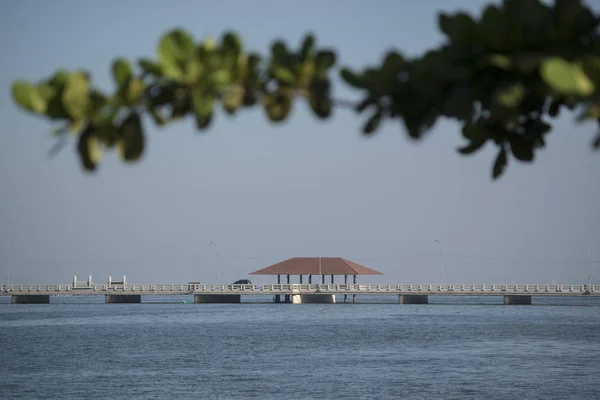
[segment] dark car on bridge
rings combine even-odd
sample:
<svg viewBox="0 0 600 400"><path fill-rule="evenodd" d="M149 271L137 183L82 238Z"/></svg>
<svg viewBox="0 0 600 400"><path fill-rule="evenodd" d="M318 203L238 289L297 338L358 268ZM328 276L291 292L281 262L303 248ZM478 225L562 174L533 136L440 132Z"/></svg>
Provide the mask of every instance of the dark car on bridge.
<svg viewBox="0 0 600 400"><path fill-rule="evenodd" d="M253 283L250 280L246 279L240 279L242 280L238 280L233 283L234 284L248 285Z"/></svg>

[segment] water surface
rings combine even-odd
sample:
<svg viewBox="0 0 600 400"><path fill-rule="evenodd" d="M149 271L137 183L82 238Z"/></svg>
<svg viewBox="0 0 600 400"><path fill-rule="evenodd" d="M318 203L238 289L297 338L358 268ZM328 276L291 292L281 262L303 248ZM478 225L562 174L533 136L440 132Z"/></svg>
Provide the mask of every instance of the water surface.
<svg viewBox="0 0 600 400"><path fill-rule="evenodd" d="M154 399L243 398L280 399L328 398L363 399L401 398L406 399L499 399L516 398L539 399L600 399L600 298L535 298L532 306L503 306L501 297L431 297L429 305L399 305L394 297L359 297L361 304L307 305L270 304L268 298L243 298L255 304L182 304L181 300L192 301L191 296L144 298L144 304L103 304L103 298L52 298L50 305L14 305L0 304L0 397L8 399Z"/></svg>

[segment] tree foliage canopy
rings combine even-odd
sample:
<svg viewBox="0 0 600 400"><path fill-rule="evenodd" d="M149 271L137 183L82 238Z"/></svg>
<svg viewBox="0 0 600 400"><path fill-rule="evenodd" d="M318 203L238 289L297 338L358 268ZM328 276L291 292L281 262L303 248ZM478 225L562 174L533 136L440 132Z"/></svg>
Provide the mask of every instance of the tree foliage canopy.
<svg viewBox="0 0 600 400"><path fill-rule="evenodd" d="M502 174L511 155L521 162L532 162L536 151L545 146L545 137L552 129L550 122L563 108L579 110L578 120L600 119L600 17L579 0L557 0L550 6L538 0L504 0L500 5L487 5L478 19L462 12L438 15L438 26L445 36L444 43L419 57L409 58L398 52L389 51L378 64L359 72L347 67L338 68L342 80L361 94L361 101L351 106L354 111L365 116L361 131L366 135L373 135L384 120L399 120L411 138L419 140L443 117L458 120L467 144L457 150L463 155L474 153L491 141L499 149L491 170L494 179ZM13 99L21 108L60 123L57 135L73 134L77 139L81 163L86 170L95 170L105 149L116 149L125 162L137 162L144 152L144 130L141 115L148 114L154 123L161 126L190 115L194 117L198 130L205 130L211 126L216 106L231 115L245 107L262 107L270 121L278 123L286 119L298 98L306 101L317 118L326 120L341 103L332 98L331 75L336 67L336 55L333 49L316 47L313 35L306 35L297 49L292 49L279 39L273 42L268 56L246 51L240 38L233 32L225 33L218 42L210 38L197 42L186 30L174 29L164 34L157 45L156 59L141 58L134 63L121 57L112 62L112 73L116 86L115 93L106 93L93 86L89 74L82 70L59 70L47 79L34 83L18 80L12 86ZM593 148L600 148L600 134L593 139Z"/></svg>

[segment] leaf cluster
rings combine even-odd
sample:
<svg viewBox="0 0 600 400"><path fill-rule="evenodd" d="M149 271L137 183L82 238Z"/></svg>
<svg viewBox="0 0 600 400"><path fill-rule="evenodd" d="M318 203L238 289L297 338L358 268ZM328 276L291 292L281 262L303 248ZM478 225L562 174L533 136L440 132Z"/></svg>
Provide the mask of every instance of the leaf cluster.
<svg viewBox="0 0 600 400"><path fill-rule="evenodd" d="M210 127L219 103L226 114L233 115L241 109L261 104L270 121L277 123L285 120L291 111L294 99L300 97L306 100L318 118L328 118L332 111L329 72L336 60L332 50L316 49L313 35L306 35L297 51L290 50L281 40L273 43L270 57L265 60L259 54L245 52L239 36L231 32L225 33L218 44L210 37L198 44L186 30L175 29L166 33L158 43L155 60L141 58L134 64L121 57L112 63L112 74L116 88L113 93L107 94L92 86L89 74L84 71L59 71L48 79L35 84L20 80L13 83L12 92L15 102L25 110L61 123L58 134L72 133L78 140L77 148L83 167L87 170L95 170L105 149L116 149L124 162L135 162L144 154L145 140L142 115L148 114L156 125L161 126L190 115L194 117L198 130L205 130Z"/></svg>
<svg viewBox="0 0 600 400"><path fill-rule="evenodd" d="M465 13L439 14L437 24L446 37L442 44L418 57L409 58L396 51L387 52L380 64L358 71L345 67L339 70L342 81L361 93L361 101L352 107L358 114L367 114L361 130L367 135L373 135L385 120L398 120L412 139L419 140L443 117L459 121L466 144L457 150L464 155L475 153L490 142L499 148L492 170L494 180L503 173L511 156L522 162L533 162L537 150L545 146L546 136L552 129L551 120L564 109L580 109L578 120L600 120L600 17L579 0L556 0L552 5L536 0L505 0L499 5L489 4L477 19ZM89 170L95 170L105 149L116 148L125 162L137 162L144 152L144 130L141 116L147 113L158 126L192 115L198 129L204 130L211 126L217 106L230 116L244 108L260 106L272 123L280 123L290 116L296 98L303 98L318 119L331 117L335 104L331 92L331 72L336 63L336 54L331 49L317 49L313 35L305 35L298 49L292 50L281 40L274 41L266 57L245 50L239 37L231 32L225 33L217 44L211 37L198 43L186 30L173 29L160 38L154 60L143 58L133 64L121 57L113 62L112 69L116 91L107 95L91 85L89 74L84 71L59 71L48 79L34 84L23 81L14 82L12 90L14 100L23 109L62 123L59 133L72 132L77 138L82 165ZM594 148L600 148L599 134L593 141Z"/></svg>
<svg viewBox="0 0 600 400"><path fill-rule="evenodd" d="M345 68L340 73L345 82L364 93L363 100L355 107L358 113L369 113L362 130L366 134L373 134L385 119L400 119L411 138L420 139L442 117L457 120L462 126L462 135L468 142L458 150L461 154L472 154L491 141L499 148L492 170L493 179L501 175L507 164L510 155L522 162L533 162L536 150L545 146L545 137L551 130L549 119L557 116L564 107L571 110L580 105L584 110L579 119L600 118L600 36L598 30L600 18L578 0L558 0L552 5L547 5L538 0L505 0L499 5L488 5L478 20L463 12L450 15L442 13L438 16L439 27L446 37L443 44L418 58L408 59L396 52L389 52L380 65L358 72ZM597 148L600 143L598 137L593 145Z"/></svg>

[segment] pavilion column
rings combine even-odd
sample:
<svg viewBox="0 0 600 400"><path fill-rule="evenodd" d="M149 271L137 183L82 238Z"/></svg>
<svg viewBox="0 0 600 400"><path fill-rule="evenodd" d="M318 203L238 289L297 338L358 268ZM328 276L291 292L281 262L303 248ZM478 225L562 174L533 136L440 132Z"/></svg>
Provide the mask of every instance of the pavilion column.
<svg viewBox="0 0 600 400"><path fill-rule="evenodd" d="M309 284L312 284L312 275L310 274L308 275L309 279Z"/></svg>
<svg viewBox="0 0 600 400"><path fill-rule="evenodd" d="M331 284L334 284L334 276L332 273L331 278Z"/></svg>
<svg viewBox="0 0 600 400"><path fill-rule="evenodd" d="M299 283L302 284L303 282L303 275L300 275L300 276L299 280L300 279Z"/></svg>
<svg viewBox="0 0 600 400"><path fill-rule="evenodd" d="M344 284L347 285L347 281L348 275L346 275L348 274L344 275ZM347 296L345 293L344 298L344 303L347 303Z"/></svg>
<svg viewBox="0 0 600 400"><path fill-rule="evenodd" d="M286 294L285 297L285 303L289 303L291 302L291 298L289 294ZM291 275L287 274L287 283L289 286L290 282L290 276Z"/></svg>
<svg viewBox="0 0 600 400"><path fill-rule="evenodd" d="M322 284L325 284L325 275L324 274L320 277L322 278L321 281Z"/></svg>
<svg viewBox="0 0 600 400"><path fill-rule="evenodd" d="M275 303L280 303L280 295L275 295ZM277 284L280 284L281 282L281 278L279 274L277 276Z"/></svg>
<svg viewBox="0 0 600 400"><path fill-rule="evenodd" d="M356 285L356 280L357 282L356 276L355 274L353 277L353 284ZM354 293L353 298L353 303L356 303L356 296Z"/></svg>

